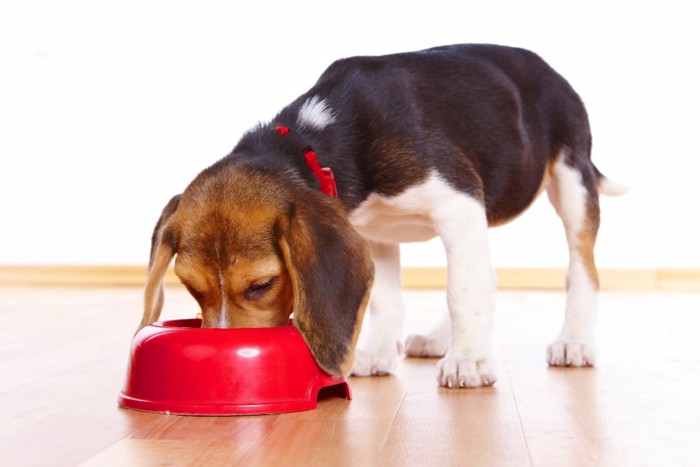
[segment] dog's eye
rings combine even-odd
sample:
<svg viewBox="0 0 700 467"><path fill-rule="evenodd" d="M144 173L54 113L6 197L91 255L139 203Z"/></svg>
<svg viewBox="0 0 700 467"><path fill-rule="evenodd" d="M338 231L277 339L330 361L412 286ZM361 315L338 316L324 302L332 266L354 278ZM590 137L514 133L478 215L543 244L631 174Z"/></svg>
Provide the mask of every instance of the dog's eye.
<svg viewBox="0 0 700 467"><path fill-rule="evenodd" d="M186 283L183 282L186 288L195 299L198 303L201 303L204 298L204 294L200 292L192 286L190 284Z"/></svg>
<svg viewBox="0 0 700 467"><path fill-rule="evenodd" d="M274 277L261 282L255 283L250 286L246 291L245 298L250 301L257 301L263 298L264 295L269 291L276 280L276 277Z"/></svg>

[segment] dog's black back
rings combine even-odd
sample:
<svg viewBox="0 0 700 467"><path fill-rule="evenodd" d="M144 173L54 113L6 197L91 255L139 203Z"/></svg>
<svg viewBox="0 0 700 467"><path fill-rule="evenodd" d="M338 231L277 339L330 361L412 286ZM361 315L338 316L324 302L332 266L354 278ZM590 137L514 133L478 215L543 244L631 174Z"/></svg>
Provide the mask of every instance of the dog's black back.
<svg viewBox="0 0 700 467"><path fill-rule="evenodd" d="M322 165L331 167L335 174L341 199L349 212L372 193L390 196L424 180L434 171L456 188L484 200L490 223L500 223L518 214L527 207L536 195L548 165L566 149L567 164L579 166L583 174L590 173L586 184L595 182L594 168L589 163L591 139L586 111L579 97L567 82L538 56L528 50L492 45L452 45L415 52L373 57L356 57L339 60L326 70L314 87L280 112L270 125L260 127L245 136L230 156L251 163L251 158L273 170L289 170L300 173L312 187L316 181L299 157L304 146L311 146L315 150ZM334 122L323 129L299 128L297 118L301 107L313 96L322 99L334 113ZM288 126L293 133L283 141L270 129L278 124Z"/></svg>

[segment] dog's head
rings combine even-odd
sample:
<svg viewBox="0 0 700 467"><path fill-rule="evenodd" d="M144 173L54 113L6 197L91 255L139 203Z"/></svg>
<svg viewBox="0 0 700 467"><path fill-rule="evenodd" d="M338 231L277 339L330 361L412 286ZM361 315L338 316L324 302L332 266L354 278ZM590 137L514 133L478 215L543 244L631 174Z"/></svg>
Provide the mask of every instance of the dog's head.
<svg viewBox="0 0 700 467"><path fill-rule="evenodd" d="M294 322L321 367L331 374L343 374L349 371L373 276L373 267L365 244L351 226L340 201L315 191L280 182L279 177L219 165L215 165L201 173L181 195L173 197L164 209L153 233L148 277L145 292L145 307L141 328L158 320L163 304L163 277L171 261L175 257L175 273L200 305L204 327L265 327L285 325L293 312Z"/></svg>

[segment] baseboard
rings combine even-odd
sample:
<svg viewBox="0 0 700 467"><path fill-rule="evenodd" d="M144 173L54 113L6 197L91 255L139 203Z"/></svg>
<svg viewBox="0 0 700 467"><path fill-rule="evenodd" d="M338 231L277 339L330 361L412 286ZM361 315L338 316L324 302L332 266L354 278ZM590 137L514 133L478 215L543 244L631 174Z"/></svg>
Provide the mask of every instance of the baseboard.
<svg viewBox="0 0 700 467"><path fill-rule="evenodd" d="M700 291L700 270L696 269L603 269L599 270L601 290ZM496 268L499 290L521 289L552 290L563 290L565 286L565 269L551 268ZM402 280L405 288L445 288L447 280L447 271L443 268L408 268L403 270Z"/></svg>
<svg viewBox="0 0 700 467"><path fill-rule="evenodd" d="M141 286L145 283L146 269L142 266L44 266L40 265L18 266L0 266L0 286L45 286L86 287ZM601 289L608 290L700 291L700 269L684 269L661 268L657 269L600 269ZM496 272L500 290L516 289L563 290L565 283L565 270L554 268L497 268ZM402 279L405 288L445 288L447 280L447 272L445 268L403 268ZM171 268L165 276L166 285L179 285L179 281Z"/></svg>
<svg viewBox="0 0 700 467"><path fill-rule="evenodd" d="M67 266L45 265L13 266L0 266L0 285L8 286L87 287L113 287L144 286L147 270L145 266L111 266L91 265L85 266L73 265ZM165 276L165 285L177 285L181 283L170 267Z"/></svg>

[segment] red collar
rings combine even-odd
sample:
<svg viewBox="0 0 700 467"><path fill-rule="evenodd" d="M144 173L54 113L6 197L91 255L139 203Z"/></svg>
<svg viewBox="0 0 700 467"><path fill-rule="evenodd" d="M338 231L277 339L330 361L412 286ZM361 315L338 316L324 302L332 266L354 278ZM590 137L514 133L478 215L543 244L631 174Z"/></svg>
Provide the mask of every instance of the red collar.
<svg viewBox="0 0 700 467"><path fill-rule="evenodd" d="M319 182L321 192L332 197L337 197L337 189L333 173L331 169L327 167L322 168L319 163L316 153L310 148L306 148L304 151L304 159L307 165L315 175ZM284 126L279 126L274 128L279 135L284 136L290 132L289 128Z"/></svg>

